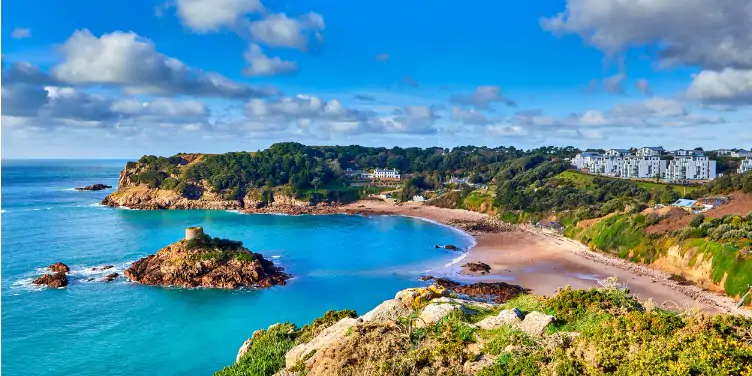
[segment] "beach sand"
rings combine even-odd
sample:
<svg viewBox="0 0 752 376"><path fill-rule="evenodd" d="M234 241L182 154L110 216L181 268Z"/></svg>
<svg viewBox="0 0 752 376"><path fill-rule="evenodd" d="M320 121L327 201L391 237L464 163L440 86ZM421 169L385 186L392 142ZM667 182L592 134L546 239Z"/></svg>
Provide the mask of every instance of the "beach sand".
<svg viewBox="0 0 752 376"><path fill-rule="evenodd" d="M641 300L651 299L656 305L675 310L699 310L707 312L729 312L750 315L750 310L736 310L734 301L728 297L692 286L682 286L669 279L669 274L638 264L592 251L585 245L550 231L538 229L531 226L510 226L504 232L470 232L478 242L453 270L448 270L446 276L463 282L502 281L520 285L539 295L554 295L559 287L587 288L598 287L598 281L614 276ZM458 209L446 209L415 203L407 203L396 205L384 201L366 200L341 207L342 212L366 214L402 215L422 218L461 228L463 222L481 221L489 217L484 214ZM461 271L459 265L475 261L484 262L492 268L488 274L480 275Z"/></svg>

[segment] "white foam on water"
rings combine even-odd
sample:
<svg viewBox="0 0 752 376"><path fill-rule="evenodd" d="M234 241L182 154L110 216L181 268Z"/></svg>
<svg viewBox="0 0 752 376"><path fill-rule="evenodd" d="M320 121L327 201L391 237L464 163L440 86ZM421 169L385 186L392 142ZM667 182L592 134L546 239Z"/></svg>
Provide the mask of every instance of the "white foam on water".
<svg viewBox="0 0 752 376"><path fill-rule="evenodd" d="M11 289L20 289L30 291L41 291L45 289L45 286L34 285L32 282L35 278L25 278L15 281L11 285Z"/></svg>
<svg viewBox="0 0 752 376"><path fill-rule="evenodd" d="M1 211L0 209L0 213L7 213L8 211L3 209Z"/></svg>
<svg viewBox="0 0 752 376"><path fill-rule="evenodd" d="M468 254L470 253L466 252L457 257L453 258L450 262L444 265L445 268L448 268L459 263L468 256Z"/></svg>

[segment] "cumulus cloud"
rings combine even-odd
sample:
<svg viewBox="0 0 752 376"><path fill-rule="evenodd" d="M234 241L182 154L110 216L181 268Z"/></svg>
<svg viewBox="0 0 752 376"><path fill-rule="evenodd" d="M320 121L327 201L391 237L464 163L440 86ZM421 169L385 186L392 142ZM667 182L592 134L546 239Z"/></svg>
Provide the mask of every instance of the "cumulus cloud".
<svg viewBox="0 0 752 376"><path fill-rule="evenodd" d="M614 116L633 117L645 117L649 116L674 117L684 116L688 114L688 111L684 104L674 100L662 98L653 98L642 102L617 105L611 112Z"/></svg>
<svg viewBox="0 0 752 376"><path fill-rule="evenodd" d="M97 126L114 128L128 121L137 122L142 126L159 123L179 124L185 122L204 123L208 121L209 111L203 103L195 101L178 101L168 98L158 98L151 101L142 101L135 98L124 98L116 99L90 94L76 88L49 86L45 87L27 84L15 84L11 85L3 85L2 92L3 117L25 118L24 124L40 127L50 127L70 125Z"/></svg>
<svg viewBox="0 0 752 376"><path fill-rule="evenodd" d="M517 125L501 124L495 124L486 128L487 134L491 136L516 137L527 136L530 132L521 126Z"/></svg>
<svg viewBox="0 0 752 376"><path fill-rule="evenodd" d="M681 1L659 0L654 1L634 0L566 0L566 10L556 15L542 20L543 28L556 34L576 34L592 45L611 55L621 54L628 48L634 46L649 46L655 48L663 65L685 64L701 66L706 69L716 70L728 67L752 69L752 20L752 4L747 0L685 0Z"/></svg>
<svg viewBox="0 0 752 376"><path fill-rule="evenodd" d="M19 27L12 29L11 37L14 39L19 39L30 38L31 36L31 29L29 28L17 28Z"/></svg>
<svg viewBox="0 0 752 376"><path fill-rule="evenodd" d="M270 58L264 54L260 46L256 44L251 44L248 50L244 54L244 58L249 65L243 72L245 75L252 76L263 76L286 75L290 75L295 74L298 70L298 65L294 62L282 60L281 58L277 57Z"/></svg>
<svg viewBox="0 0 752 376"><path fill-rule="evenodd" d="M87 30L78 30L62 46L63 61L52 69L53 76L60 81L76 85L105 85L122 86L132 92L140 92L164 95L182 95L236 98L261 97L277 94L275 89L259 89L232 81L221 75L190 67L178 60L159 53L152 42L131 32L114 32L97 37Z"/></svg>
<svg viewBox="0 0 752 376"><path fill-rule="evenodd" d="M473 106L477 109L489 109L492 103L502 103L513 108L517 104L512 100L503 96L500 87L496 86L479 86L472 94L461 94L455 95L450 98L450 102L458 105Z"/></svg>
<svg viewBox="0 0 752 376"><path fill-rule="evenodd" d="M178 0L174 3L177 9L177 14L182 24L196 32L205 33L218 30L223 27L229 27L234 25L246 14L264 10L263 5L257 0Z"/></svg>
<svg viewBox="0 0 752 376"><path fill-rule="evenodd" d="M484 125L490 123L485 114L474 109L467 110L460 107L453 107L451 111L451 119L465 124L478 125Z"/></svg>
<svg viewBox="0 0 752 376"><path fill-rule="evenodd" d="M53 85L57 83L57 80L48 74L32 64L27 62L14 62L7 67L3 63L2 74L2 80L4 85L18 83L22 83L40 85Z"/></svg>
<svg viewBox="0 0 752 376"><path fill-rule="evenodd" d="M250 32L252 39L260 43L273 47L281 47L294 48L302 50L307 49L309 40L312 35L318 39L322 39L321 32L325 27L325 23L323 17L319 14L314 12L310 12L297 18L289 18L285 13L272 14L258 21L251 22L248 28Z"/></svg>
<svg viewBox="0 0 752 376"><path fill-rule="evenodd" d="M725 104L729 105L748 104L752 104L752 70L742 70L729 68L718 72L712 71L703 71L693 77L693 80L687 92L688 96L710 104Z"/></svg>

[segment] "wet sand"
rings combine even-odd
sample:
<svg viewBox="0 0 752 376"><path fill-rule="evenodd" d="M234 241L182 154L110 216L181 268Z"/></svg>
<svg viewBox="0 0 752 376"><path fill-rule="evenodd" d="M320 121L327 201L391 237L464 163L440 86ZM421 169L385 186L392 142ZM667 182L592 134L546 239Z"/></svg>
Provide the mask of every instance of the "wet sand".
<svg viewBox="0 0 752 376"><path fill-rule="evenodd" d="M446 273L448 277L465 282L488 281L503 281L520 285L539 295L553 295L559 287L589 288L598 286L598 281L614 276L641 300L651 299L656 305L675 310L699 310L707 312L730 312L750 315L752 311L735 309L735 302L728 297L692 286L682 286L668 279L670 275L649 267L591 251L587 246L553 232L528 226L515 226L507 225L501 232L467 231L476 238L477 243L460 263ZM401 215L423 218L460 228L468 228L467 223L482 221L490 217L483 214L459 209L446 209L415 203L396 205L381 201L366 200L341 207L342 212L369 214ZM491 267L490 273L484 275L462 272L458 266L473 261L484 262Z"/></svg>

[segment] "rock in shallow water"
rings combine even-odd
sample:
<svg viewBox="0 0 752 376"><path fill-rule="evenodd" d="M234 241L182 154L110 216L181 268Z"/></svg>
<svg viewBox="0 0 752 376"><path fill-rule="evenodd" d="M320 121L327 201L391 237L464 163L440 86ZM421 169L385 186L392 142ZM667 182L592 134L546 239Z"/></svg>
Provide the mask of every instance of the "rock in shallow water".
<svg viewBox="0 0 752 376"><path fill-rule="evenodd" d="M61 262L56 262L58 263L53 264L48 267L51 271L57 273L61 272L63 273L67 273L71 270L70 269L67 265Z"/></svg>
<svg viewBox="0 0 752 376"><path fill-rule="evenodd" d="M32 283L36 285L42 285L53 288L57 288L64 287L68 285L68 281L64 272L58 272L53 274L46 274L34 280Z"/></svg>

